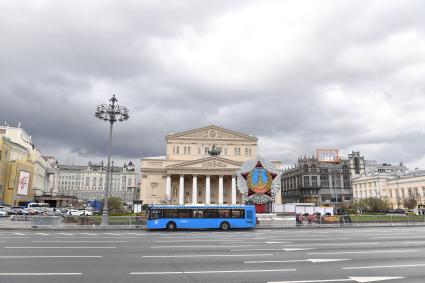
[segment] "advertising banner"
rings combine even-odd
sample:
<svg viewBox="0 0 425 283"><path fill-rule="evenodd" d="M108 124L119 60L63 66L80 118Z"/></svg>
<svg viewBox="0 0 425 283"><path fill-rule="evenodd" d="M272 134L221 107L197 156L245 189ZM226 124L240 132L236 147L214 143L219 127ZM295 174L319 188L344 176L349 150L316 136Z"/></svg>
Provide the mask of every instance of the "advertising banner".
<svg viewBox="0 0 425 283"><path fill-rule="evenodd" d="M27 196L28 194L28 187L29 183L30 173L25 171L20 171L18 184L17 195L22 195Z"/></svg>
<svg viewBox="0 0 425 283"><path fill-rule="evenodd" d="M317 152L317 159L321 162L339 163L339 157L338 150L336 149L318 149Z"/></svg>

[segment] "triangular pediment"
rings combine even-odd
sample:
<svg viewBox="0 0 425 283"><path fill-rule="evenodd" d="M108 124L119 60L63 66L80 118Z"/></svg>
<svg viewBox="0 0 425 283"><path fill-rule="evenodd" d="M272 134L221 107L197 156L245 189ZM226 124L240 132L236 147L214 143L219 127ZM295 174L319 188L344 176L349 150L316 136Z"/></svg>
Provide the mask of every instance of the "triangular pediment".
<svg viewBox="0 0 425 283"><path fill-rule="evenodd" d="M188 131L167 135L167 140L175 139L194 140L226 140L243 141L247 141L256 142L258 138L248 135L244 134L223 128L213 125L205 127L196 129Z"/></svg>
<svg viewBox="0 0 425 283"><path fill-rule="evenodd" d="M220 157L208 157L206 158L184 162L168 166L167 169L231 169L238 170L242 164L243 163L239 162Z"/></svg>

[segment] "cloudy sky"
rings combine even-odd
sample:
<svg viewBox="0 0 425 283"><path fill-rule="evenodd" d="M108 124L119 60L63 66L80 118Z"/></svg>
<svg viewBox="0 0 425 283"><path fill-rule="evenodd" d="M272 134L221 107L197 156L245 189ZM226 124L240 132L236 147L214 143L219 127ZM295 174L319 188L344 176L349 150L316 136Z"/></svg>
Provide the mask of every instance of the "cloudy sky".
<svg viewBox="0 0 425 283"><path fill-rule="evenodd" d="M62 162L69 160L80 163L105 159L108 125L92 116L97 106L116 94L120 103L130 108L130 119L114 127L114 159L138 161L141 157L164 155L166 134L213 124L259 137L259 151L265 158L282 160L284 164L293 164L298 156L313 153L316 148L340 148L344 154L358 149L366 158L393 163L404 161L411 169L425 166L425 32L425 1L360 0L346 1L227 1L188 1L184 0L118 1L38 1L0 0L0 122L16 126L18 122L33 136L33 142L46 155L54 155Z"/></svg>

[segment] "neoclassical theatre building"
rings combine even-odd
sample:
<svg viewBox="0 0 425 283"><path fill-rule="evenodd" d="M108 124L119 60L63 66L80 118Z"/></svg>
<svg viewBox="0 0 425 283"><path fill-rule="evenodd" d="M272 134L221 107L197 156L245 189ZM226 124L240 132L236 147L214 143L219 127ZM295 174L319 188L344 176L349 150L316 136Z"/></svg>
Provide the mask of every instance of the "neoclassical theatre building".
<svg viewBox="0 0 425 283"><path fill-rule="evenodd" d="M173 133L166 136L166 156L142 158L141 163L141 200L146 204L242 204L242 197L237 188L235 173L245 161L255 159L257 154L257 138L251 135L244 134L212 125L210 126L178 133Z"/></svg>

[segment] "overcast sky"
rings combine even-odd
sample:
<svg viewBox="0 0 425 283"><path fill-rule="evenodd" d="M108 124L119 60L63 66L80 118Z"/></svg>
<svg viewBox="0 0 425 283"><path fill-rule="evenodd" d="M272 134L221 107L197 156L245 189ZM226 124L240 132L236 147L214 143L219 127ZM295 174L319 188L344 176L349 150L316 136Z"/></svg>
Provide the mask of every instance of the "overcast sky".
<svg viewBox="0 0 425 283"><path fill-rule="evenodd" d="M213 124L259 137L259 152L266 158L282 160L284 164L293 164L299 156L313 153L316 148L339 148L345 154L358 149L366 158L391 163L405 162L411 170L425 165L425 1L360 0L346 1L227 1L187 1L183 0L119 1L38 1L0 0L0 122L16 126L19 121L43 154L56 156L61 162L72 161L78 164L106 159L108 124L93 117L96 105L106 102L114 94L130 111L130 120L114 125L114 159L139 161L142 157L163 155L165 151L165 134Z"/></svg>

